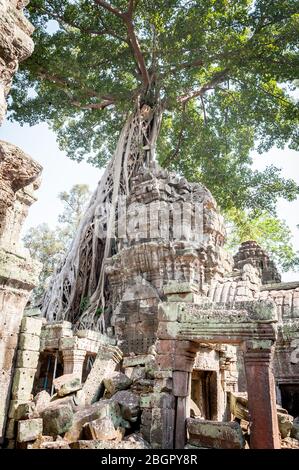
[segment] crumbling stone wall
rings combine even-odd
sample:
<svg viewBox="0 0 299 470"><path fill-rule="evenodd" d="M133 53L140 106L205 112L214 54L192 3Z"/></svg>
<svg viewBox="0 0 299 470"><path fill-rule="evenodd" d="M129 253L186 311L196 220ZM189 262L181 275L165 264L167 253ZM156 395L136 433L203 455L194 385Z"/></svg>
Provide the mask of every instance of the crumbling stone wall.
<svg viewBox="0 0 299 470"><path fill-rule="evenodd" d="M32 261L19 242L21 228L30 206L36 200L35 193L39 186L39 179L42 167L17 147L1 140L0 145L0 366L1 370L0 385L0 444L3 439L10 397L10 392L13 381L19 330L23 312L31 291L37 282L40 264ZM6 98L9 92L14 74L18 67L19 63L31 54L33 50L33 43L30 36L33 31L33 27L24 16L23 8L27 1L15 0L0 0L0 123L2 122L6 111Z"/></svg>

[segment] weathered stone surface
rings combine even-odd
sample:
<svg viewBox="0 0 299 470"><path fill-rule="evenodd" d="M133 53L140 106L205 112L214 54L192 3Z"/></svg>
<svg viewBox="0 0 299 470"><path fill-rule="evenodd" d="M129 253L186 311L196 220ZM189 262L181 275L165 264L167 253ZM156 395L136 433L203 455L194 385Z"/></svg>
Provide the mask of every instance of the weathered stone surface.
<svg viewBox="0 0 299 470"><path fill-rule="evenodd" d="M131 392L126 390L122 390L115 393L109 401L117 402L120 406L121 412L124 419L129 421L133 423L137 421L140 413L140 398Z"/></svg>
<svg viewBox="0 0 299 470"><path fill-rule="evenodd" d="M18 350L17 354L17 358L16 367L21 368L30 368L32 369L37 367L38 363L39 355L39 351Z"/></svg>
<svg viewBox="0 0 299 470"><path fill-rule="evenodd" d="M15 419L17 420L21 420L33 418L37 418L38 416L35 415L35 403L33 402L25 402L27 403L20 404L17 408L15 414Z"/></svg>
<svg viewBox="0 0 299 470"><path fill-rule="evenodd" d="M45 390L43 390L35 395L34 400L34 402L36 406L36 410L39 414L40 413L50 404L51 398L50 394Z"/></svg>
<svg viewBox="0 0 299 470"><path fill-rule="evenodd" d="M201 420L189 418L187 420L187 430L189 434L188 443L199 447L226 449L241 449L245 447L245 442L240 425L235 422L227 422L229 423Z"/></svg>
<svg viewBox="0 0 299 470"><path fill-rule="evenodd" d="M120 420L120 409L118 403L114 402L111 400L102 400L91 405L86 406L79 410L74 414L74 418L73 423L71 427L65 435L65 439L69 442L73 442L80 439L82 432L83 426L87 423L94 420L98 419L111 418L116 424L118 419Z"/></svg>
<svg viewBox="0 0 299 470"><path fill-rule="evenodd" d="M107 346L101 345L94 363L85 383L84 382L83 388L86 398L86 405L96 402L99 398L104 389L103 380L105 376L108 376L114 372L117 364L118 364L122 357L122 354L118 347Z"/></svg>
<svg viewBox="0 0 299 470"><path fill-rule="evenodd" d="M43 423L42 419L38 418L34 418L36 419L31 419L20 421L18 423L18 430L17 441L20 442L27 442L36 440L42 433L43 429Z"/></svg>
<svg viewBox="0 0 299 470"><path fill-rule="evenodd" d="M283 439L290 436L291 431L293 424L293 417L290 415L286 413L277 412L278 421L279 429L281 436L282 440Z"/></svg>
<svg viewBox="0 0 299 470"><path fill-rule="evenodd" d="M12 398L16 400L20 400L29 401L33 385L33 382L36 371L36 369L22 368L15 368L14 379L12 390Z"/></svg>
<svg viewBox="0 0 299 470"><path fill-rule="evenodd" d="M1 45L0 58L0 74L1 78L0 85L0 125L6 112L6 96L8 95L12 82L12 78L18 67L19 62L23 60L33 52L33 43L30 37L33 31L33 27L25 17L23 11L24 3L8 0L1 0L0 5L0 41Z"/></svg>
<svg viewBox="0 0 299 470"><path fill-rule="evenodd" d="M129 435L124 438L124 442L137 446L134 448L139 449L149 449L151 448L149 443L142 437L140 433L134 433Z"/></svg>
<svg viewBox="0 0 299 470"><path fill-rule="evenodd" d="M199 408L196 404L191 398L190 401L190 417L193 418L198 418L202 416L202 414Z"/></svg>
<svg viewBox="0 0 299 470"><path fill-rule="evenodd" d="M284 449L299 449L299 441L296 439L289 437L287 437L281 441L281 448Z"/></svg>
<svg viewBox="0 0 299 470"><path fill-rule="evenodd" d="M113 440L107 441L85 440L80 440L70 444L70 447L74 449L111 449L122 450L129 449L127 450L136 449L145 449L151 447L145 447L145 444L141 442L131 442L127 440L119 441Z"/></svg>
<svg viewBox="0 0 299 470"><path fill-rule="evenodd" d="M87 439L104 441L109 440L115 440L120 441L123 437L125 432L125 428L116 427L112 419L108 416L106 417L97 419L92 421L85 424L83 428L84 430L84 434Z"/></svg>
<svg viewBox="0 0 299 470"><path fill-rule="evenodd" d="M56 436L62 434L66 432L71 428L73 421L73 411L72 407L70 403L62 404L58 401L58 405L55 402L42 411L41 416L43 420L43 433L52 436Z"/></svg>
<svg viewBox="0 0 299 470"><path fill-rule="evenodd" d="M105 377L104 376L103 382L106 390L110 396L114 395L117 392L121 390L125 390L129 388L132 384L132 380L124 374L120 372L115 372L110 375L111 376Z"/></svg>
<svg viewBox="0 0 299 470"><path fill-rule="evenodd" d="M82 388L81 381L80 377L77 376L73 374L65 374L53 380L55 390L56 390L58 396L61 397L68 395L81 389Z"/></svg>

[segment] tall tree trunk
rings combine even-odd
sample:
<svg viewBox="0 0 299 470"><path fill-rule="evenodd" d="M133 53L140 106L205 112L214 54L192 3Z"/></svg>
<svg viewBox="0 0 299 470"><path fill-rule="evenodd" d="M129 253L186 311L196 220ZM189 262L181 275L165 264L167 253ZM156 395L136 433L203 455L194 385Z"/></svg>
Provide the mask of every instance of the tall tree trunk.
<svg viewBox="0 0 299 470"><path fill-rule="evenodd" d="M70 250L62 263L52 278L48 289L44 298L42 312L49 321L60 320L70 321L78 327L91 328L104 332L106 327L104 313L109 306L108 298L105 292L105 261L111 254L111 236L114 224L117 219L119 196L129 196L131 177L137 173L140 167L147 166L155 159L155 149L160 127L162 112L161 104L151 107L147 105L137 105L135 111L127 119L120 135L115 153L98 185L93 195L73 241Z"/></svg>

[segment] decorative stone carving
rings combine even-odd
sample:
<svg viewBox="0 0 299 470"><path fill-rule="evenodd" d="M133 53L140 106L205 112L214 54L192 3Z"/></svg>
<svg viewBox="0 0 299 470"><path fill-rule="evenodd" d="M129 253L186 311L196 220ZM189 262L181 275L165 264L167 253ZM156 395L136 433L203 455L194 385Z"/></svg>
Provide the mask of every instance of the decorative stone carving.
<svg viewBox="0 0 299 470"><path fill-rule="evenodd" d="M24 60L32 54L34 47L33 42L30 36L33 32L34 28L24 15L23 11L23 7L29 3L28 1L6 0L0 0L0 89L0 124L2 123L7 109L6 98L10 90L14 73L17 71L19 63Z"/></svg>

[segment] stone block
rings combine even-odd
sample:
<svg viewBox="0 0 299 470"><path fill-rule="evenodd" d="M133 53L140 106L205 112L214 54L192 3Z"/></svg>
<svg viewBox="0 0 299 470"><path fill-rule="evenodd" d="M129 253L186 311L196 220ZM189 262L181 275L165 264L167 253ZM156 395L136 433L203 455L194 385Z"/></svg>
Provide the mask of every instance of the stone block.
<svg viewBox="0 0 299 470"><path fill-rule="evenodd" d="M82 388L81 381L80 377L74 374L65 374L53 380L55 390L56 390L58 396L61 397L68 395L77 391L81 389Z"/></svg>
<svg viewBox="0 0 299 470"><path fill-rule="evenodd" d="M106 390L110 396L114 395L117 392L121 390L125 390L129 388L132 384L132 380L124 374L120 372L113 372L112 374L106 377L104 377L103 382Z"/></svg>
<svg viewBox="0 0 299 470"><path fill-rule="evenodd" d="M100 418L92 421L85 424L83 428L85 437L92 440L115 440L120 441L123 437L125 432L125 428L115 427L113 420L108 417Z"/></svg>
<svg viewBox="0 0 299 470"><path fill-rule="evenodd" d="M290 415L286 413L277 412L279 430L281 435L282 440L283 439L290 436L293 424L293 417Z"/></svg>
<svg viewBox="0 0 299 470"><path fill-rule="evenodd" d="M18 408L20 404L26 403L26 401L22 400L12 400L11 399L10 404L8 415L9 418L15 418L17 409Z"/></svg>
<svg viewBox="0 0 299 470"><path fill-rule="evenodd" d="M109 347L101 346L98 353L92 368L88 376L86 381L83 386L83 390L86 396L86 404L94 403L98 399L104 388L103 381L104 377L112 374L115 370L117 363L121 360L122 356L120 350L116 347Z"/></svg>
<svg viewBox="0 0 299 470"><path fill-rule="evenodd" d="M146 441L142 442L138 442L135 439L131 441L129 440L118 441L114 440L105 441L89 440L81 440L71 443L70 446L73 449L117 449L115 450L147 449L151 447Z"/></svg>
<svg viewBox="0 0 299 470"><path fill-rule="evenodd" d="M15 419L19 421L20 420L30 419L38 417L35 414L35 403L30 401L29 402L21 403L17 408L15 412Z"/></svg>
<svg viewBox="0 0 299 470"><path fill-rule="evenodd" d="M71 428L73 421L73 415L74 415L72 407L70 403L61 403L59 399L56 404L55 402L42 411L41 416L43 420L43 433L52 436L56 436L62 434L66 432Z"/></svg>
<svg viewBox="0 0 299 470"><path fill-rule="evenodd" d="M35 395L34 400L34 402L36 406L36 410L39 414L40 413L50 404L51 398L50 394L45 390L43 390Z"/></svg>
<svg viewBox="0 0 299 470"><path fill-rule="evenodd" d="M26 333L33 334L38 336L40 335L43 322L43 318L34 318L26 316L22 319L20 332L22 333Z"/></svg>
<svg viewBox="0 0 299 470"><path fill-rule="evenodd" d="M133 423L137 421L140 413L140 401L139 397L131 392L126 390L116 392L110 400L118 403L120 407L121 412L123 419L124 419Z"/></svg>
<svg viewBox="0 0 299 470"><path fill-rule="evenodd" d="M19 350L17 353L17 358L16 367L21 368L31 368L33 369L37 367L38 363L39 355L39 351Z"/></svg>
<svg viewBox="0 0 299 470"><path fill-rule="evenodd" d="M20 350L39 351L40 347L40 341L39 336L27 333L21 333L19 337L18 349Z"/></svg>
<svg viewBox="0 0 299 470"><path fill-rule="evenodd" d="M189 436L188 443L195 446L199 447L225 449L241 449L245 447L245 442L240 425L235 422L220 422L203 420L188 418L186 421L187 425L187 429Z"/></svg>
<svg viewBox="0 0 299 470"><path fill-rule="evenodd" d="M71 427L65 435L65 439L69 442L73 442L81 438L83 426L88 422L98 419L102 419L108 417L114 421L115 425L119 425L122 418L120 408L118 403L114 402L110 399L111 400L101 400L97 402L80 409L74 414L74 419Z"/></svg>
<svg viewBox="0 0 299 470"><path fill-rule="evenodd" d="M139 355L132 357L125 357L123 360L123 367L125 368L129 368L137 366L141 366L152 363L154 361L155 357L154 355L150 354L146 355Z"/></svg>
<svg viewBox="0 0 299 470"><path fill-rule="evenodd" d="M43 427L43 423L42 419L38 418L34 419L31 419L18 422L18 428L17 441L22 443L23 442L27 442L36 440L42 433Z"/></svg>
<svg viewBox="0 0 299 470"><path fill-rule="evenodd" d="M16 368L14 378L12 390L12 396L14 400L20 400L29 401L33 385L34 377L37 369L21 368Z"/></svg>

